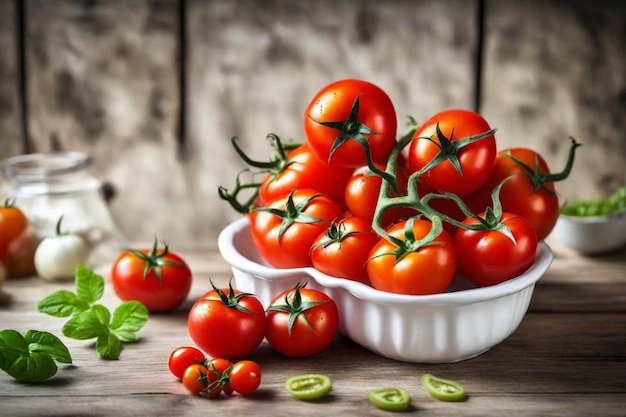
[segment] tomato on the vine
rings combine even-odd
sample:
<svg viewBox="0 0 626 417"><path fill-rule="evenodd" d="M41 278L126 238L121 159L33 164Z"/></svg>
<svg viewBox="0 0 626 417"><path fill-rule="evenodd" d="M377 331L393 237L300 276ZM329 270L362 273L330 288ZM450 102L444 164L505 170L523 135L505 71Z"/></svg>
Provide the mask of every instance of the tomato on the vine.
<svg viewBox="0 0 626 417"><path fill-rule="evenodd" d="M258 192L262 202L266 203L287 195L295 189L314 189L326 195L339 204L343 202L345 185L352 174L352 169L339 167L327 164L312 153L307 144L303 144L290 152L282 167L273 172L268 173L262 182Z"/></svg>
<svg viewBox="0 0 626 417"><path fill-rule="evenodd" d="M460 196L466 195L476 190L486 182L493 170L496 154L496 145L494 132L483 117L478 113L468 110L455 109L440 112L434 115L421 125L414 135L409 149L408 164L410 173L423 171L419 179L426 185L436 190L450 192Z"/></svg>
<svg viewBox="0 0 626 417"><path fill-rule="evenodd" d="M249 360L242 360L234 364L230 372L230 380L234 391L241 395L249 395L255 392L261 384L261 368L256 362Z"/></svg>
<svg viewBox="0 0 626 417"><path fill-rule="evenodd" d="M369 283L365 266L370 251L374 244L378 242L378 237L374 232L369 222L357 217L347 216L334 223L313 242L311 252L311 259L313 267L327 275L349 279L365 283Z"/></svg>
<svg viewBox="0 0 626 417"><path fill-rule="evenodd" d="M204 364L205 360L205 356L203 352L196 348L191 346L181 346L172 351L168 360L168 367L171 373L177 378L182 380L184 373L188 367L194 364Z"/></svg>
<svg viewBox="0 0 626 417"><path fill-rule="evenodd" d="M204 395L210 398L217 398L222 392L226 395L231 395L233 392L233 388L230 377L233 365L229 360L221 358L213 358L207 362L207 384Z"/></svg>
<svg viewBox="0 0 626 417"><path fill-rule="evenodd" d="M559 200L553 182L565 179L569 174L573 161L575 149L580 145L572 139L572 145L567 163L562 173L552 174L543 157L536 151L526 148L511 148L500 151L497 155L493 172L487 182L479 190L464 198L467 204L474 212L479 213L493 206L490 196L491 190L502 181L507 179L500 191L499 197L503 211L519 214L528 220L536 231L538 240L543 240L548 236L556 224L560 211Z"/></svg>
<svg viewBox="0 0 626 417"><path fill-rule="evenodd" d="M397 121L395 109L389 96L379 87L369 82L355 79L345 79L328 84L317 93L306 108L304 119L304 128L306 141L315 155L322 160L334 165L354 168L367 165L366 154L363 145L369 146L372 162L385 162L395 143Z"/></svg>
<svg viewBox="0 0 626 417"><path fill-rule="evenodd" d="M386 231L391 237L397 239L400 246L384 237L372 248L367 265L368 276L373 287L382 291L404 294L417 295L423 295L441 293L449 286L455 274L457 262L453 239L442 227L440 221L436 230L434 224L427 220L412 218L393 225Z"/></svg>
<svg viewBox="0 0 626 417"><path fill-rule="evenodd" d="M333 299L323 292L298 285L294 288L283 292L273 299L267 310L267 328L265 336L269 344L277 351L287 356L296 357L310 356L320 352L330 345L337 332L339 321L339 315L337 306Z"/></svg>
<svg viewBox="0 0 626 417"><path fill-rule="evenodd" d="M345 190L344 197L346 205L350 213L356 217L360 217L371 224L373 222L376 207L383 179L382 177L370 171L368 167L361 167L356 169L348 181ZM405 207L392 207L384 212L381 224L382 227L387 227L392 224L395 220L416 215L416 211ZM400 166L396 170L396 183L401 193L406 194L408 177L406 168ZM376 164L380 169L384 169L385 164ZM392 196L396 196L395 192Z"/></svg>
<svg viewBox="0 0 626 417"><path fill-rule="evenodd" d="M199 395L204 392L207 384L207 369L204 365L200 364L193 364L186 368L183 375L182 380L183 386L191 393Z"/></svg>
<svg viewBox="0 0 626 417"><path fill-rule="evenodd" d="M249 215L252 238L259 253L264 260L273 266L279 268L290 268L311 266L310 251L314 241L329 225L333 220L343 215L343 211L341 207L327 196L311 189L297 189L288 195L273 201L264 206L255 208Z"/></svg>
<svg viewBox="0 0 626 417"><path fill-rule="evenodd" d="M200 349L213 358L237 358L247 355L259 346L264 337L266 320L263 306L260 300L254 295L234 289L229 285L229 289L220 289L215 287L203 295L194 303L189 312L188 319L188 330L193 341Z"/></svg>
<svg viewBox="0 0 626 417"><path fill-rule="evenodd" d="M152 249L126 250L116 259L111 270L111 283L115 293L122 301L136 300L142 302L150 312L169 312L179 306L187 297L190 291L192 282L192 275L189 267L181 257L169 250L167 243L162 251L157 250L157 239L155 239Z"/></svg>
<svg viewBox="0 0 626 417"><path fill-rule="evenodd" d="M498 226L493 230L473 230L465 228L458 228L454 237L458 261L458 268L463 275L478 286L488 286L497 284L520 275L528 269L534 260L537 244L537 235L530 223L520 215L504 212L497 222L510 230L511 236L503 232L502 226ZM477 218L469 217L463 223L469 225L475 225L481 223ZM488 216L484 213L479 216L490 222Z"/></svg>

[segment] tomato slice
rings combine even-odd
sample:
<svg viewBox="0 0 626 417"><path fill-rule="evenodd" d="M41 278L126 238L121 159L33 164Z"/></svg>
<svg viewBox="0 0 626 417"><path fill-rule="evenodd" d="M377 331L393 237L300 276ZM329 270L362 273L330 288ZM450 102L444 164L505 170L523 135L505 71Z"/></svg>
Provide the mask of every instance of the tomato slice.
<svg viewBox="0 0 626 417"><path fill-rule="evenodd" d="M368 393L368 400L377 407L383 410L390 411L401 412L407 410L410 404L410 397L408 393L404 388L396 387L385 387L387 388L374 389Z"/></svg>
<svg viewBox="0 0 626 417"><path fill-rule="evenodd" d="M463 386L455 381L439 378L431 374L425 374L421 376L421 383L430 395L442 401L452 402L459 401L464 401L466 398L466 392Z"/></svg>
<svg viewBox="0 0 626 417"><path fill-rule="evenodd" d="M328 376L320 374L304 374L302 375L294 376L287 379L285 386L286 390L294 397L301 400L308 401L317 399L329 393L332 389L332 384L330 379Z"/></svg>

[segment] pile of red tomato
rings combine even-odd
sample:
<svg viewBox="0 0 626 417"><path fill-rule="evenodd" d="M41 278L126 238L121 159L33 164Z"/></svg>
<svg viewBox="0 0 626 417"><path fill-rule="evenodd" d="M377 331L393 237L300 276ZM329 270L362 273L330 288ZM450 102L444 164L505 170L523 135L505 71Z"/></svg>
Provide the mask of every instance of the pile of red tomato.
<svg viewBox="0 0 626 417"><path fill-rule="evenodd" d="M252 237L258 252L266 262L278 269L311 266L329 275L360 281L383 291L415 295L440 293L446 289L458 270L478 286L494 285L522 274L533 262L538 242L546 237L555 225L560 209L553 182L566 178L570 171L577 143L573 139L569 159L563 173L551 174L543 158L535 151L525 148L498 149L494 130L480 114L469 110L445 110L434 115L398 140L396 114L392 101L380 87L366 81L347 79L326 85L311 101L304 114L305 143L285 145L275 134L268 135L277 153L272 161L260 163L246 156L233 139L236 151L250 165L263 170L266 176L246 203L239 202L240 192L255 186L239 182L232 191L220 186L220 196L249 218Z"/></svg>

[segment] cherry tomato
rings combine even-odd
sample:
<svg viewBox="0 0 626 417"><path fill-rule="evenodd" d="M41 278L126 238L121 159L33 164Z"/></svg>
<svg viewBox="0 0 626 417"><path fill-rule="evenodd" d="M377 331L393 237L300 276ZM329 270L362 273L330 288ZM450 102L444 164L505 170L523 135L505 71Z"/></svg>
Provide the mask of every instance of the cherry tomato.
<svg viewBox="0 0 626 417"><path fill-rule="evenodd" d="M502 216L500 222L509 228L515 240L515 243L505 234L497 230L479 231L457 227L454 239L458 260L458 268L464 276L478 286L487 286L497 284L518 276L528 269L533 262L537 246L537 236L533 228L527 220L520 215L504 212ZM470 217L463 222L469 225L480 223L477 219Z"/></svg>
<svg viewBox="0 0 626 417"><path fill-rule="evenodd" d="M233 390L242 395L249 395L255 392L260 385L261 381L261 370L259 365L255 362L248 360L244 360L235 363L232 368L230 375Z"/></svg>
<svg viewBox="0 0 626 417"><path fill-rule="evenodd" d="M264 337L266 320L263 305L256 296L236 290L230 285L228 289L219 289L215 287L203 295L194 303L189 312L188 319L188 330L193 341L200 349L213 358L237 358L247 355L259 346Z"/></svg>
<svg viewBox="0 0 626 417"><path fill-rule="evenodd" d="M327 295L320 291L297 286L278 295L271 303L267 310L267 328L265 336L268 343L277 351L287 356L296 357L311 356L324 350L334 339L338 329L339 315L335 302Z"/></svg>
<svg viewBox="0 0 626 417"><path fill-rule="evenodd" d="M312 401L327 395L332 389L332 384L331 380L328 376L321 374L304 374L290 377L286 380L285 387L288 392L297 399L305 401Z"/></svg>
<svg viewBox="0 0 626 417"><path fill-rule="evenodd" d="M307 189L299 189L288 195L268 203L266 207L254 211L249 214L252 237L259 255L271 265L277 268L290 268L311 266L310 252L312 244L319 235L326 230L333 220L343 215L343 210L333 200L315 190Z"/></svg>
<svg viewBox="0 0 626 417"><path fill-rule="evenodd" d="M329 275L353 280L365 283L369 283L365 266L370 250L379 239L368 222L357 217L346 217L332 223L328 230L319 235L312 245L311 254L311 259L313 267L322 272Z"/></svg>
<svg viewBox="0 0 626 417"><path fill-rule="evenodd" d="M410 173L426 169L419 178L424 184L436 190L450 192L460 196L464 196L476 190L486 182L493 170L496 154L496 142L493 134L487 136L464 146L460 145L463 139L489 132L491 128L482 116L475 112L467 110L446 110L434 115L421 125L414 135L409 148L408 164ZM438 164L428 169L426 168L438 158L443 158ZM456 169L454 163L458 164Z"/></svg>
<svg viewBox="0 0 626 417"><path fill-rule="evenodd" d="M21 209L16 206L14 200L7 199L3 205L0 205L0 262L4 265L7 277L13 277L30 275L35 273L34 262L34 255L37 245L37 240L30 226L29 220Z"/></svg>
<svg viewBox="0 0 626 417"><path fill-rule="evenodd" d="M441 293L449 286L455 274L457 262L453 240L443 228L432 243L420 245L397 260L393 252L397 249L396 245L383 237L371 250L367 264L367 272L373 287L382 291L404 294L421 295ZM431 230L432 223L423 219L415 219L413 225L412 232L416 241L425 238ZM386 232L390 235L406 243L405 228L408 221L402 221L391 226Z"/></svg>
<svg viewBox="0 0 626 417"><path fill-rule="evenodd" d="M222 392L226 395L231 395L233 392L232 382L230 378L233 365L230 361L222 358L214 358L207 362L207 385L205 391L205 396L212 398L217 398Z"/></svg>
<svg viewBox="0 0 626 417"><path fill-rule="evenodd" d="M200 364L193 364L188 367L184 372L182 379L183 386L190 392L194 394L200 395L205 390L207 382L206 380L207 374L207 368Z"/></svg>
<svg viewBox="0 0 626 417"><path fill-rule="evenodd" d="M182 379L185 371L188 367L194 364L204 364L206 355L197 348L189 346L183 346L175 349L169 356L168 365L170 371L177 379Z"/></svg>
<svg viewBox="0 0 626 417"><path fill-rule="evenodd" d="M345 190L344 197L346 205L350 213L356 217L360 217L372 225L374 219L375 211L382 183L382 178L374 174L366 167L361 167L356 169L347 183ZM380 225L384 228L389 226L397 219L414 216L417 213L411 209L403 207L393 207L385 211ZM399 167L396 171L397 183L398 187L403 194L406 194L408 176L405 168ZM384 164L377 164L380 169L384 169ZM392 196L397 195L392 192Z"/></svg>
<svg viewBox="0 0 626 417"><path fill-rule="evenodd" d="M116 294L122 301L136 300L142 302L150 312L169 312L178 307L188 296L192 282L192 275L189 267L181 257L170 251L166 244L162 251L157 251L157 239L155 238L154 244L151 250L142 249L124 251L113 264L111 272L111 283Z"/></svg>
<svg viewBox="0 0 626 417"><path fill-rule="evenodd" d="M366 154L362 145L357 140L367 143L370 149L372 162L385 162L395 143L397 120L393 104L389 97L380 87L365 81L353 79L346 79L331 83L318 92L307 107L304 117L304 127L306 142L316 156L332 165L354 168L367 165Z"/></svg>
<svg viewBox="0 0 626 417"><path fill-rule="evenodd" d="M490 192L502 181L508 178L500 190L499 197L503 211L519 214L528 220L536 231L539 240L545 239L553 229L559 216L560 207L554 184L550 182L543 183L538 186L534 186L529 174L516 160L521 162L545 174L549 175L550 171L543 157L533 150L522 148L512 148L498 152L493 172L484 186L464 199L470 208L477 213L485 211L487 207L492 207Z"/></svg>
<svg viewBox="0 0 626 417"><path fill-rule="evenodd" d="M287 195L295 189L314 189L326 195L339 204L343 204L345 186L353 171L352 169L339 167L330 165L320 159L312 153L307 144L303 144L290 152L283 165L275 172L271 172L264 178L259 189L259 195L263 204Z"/></svg>

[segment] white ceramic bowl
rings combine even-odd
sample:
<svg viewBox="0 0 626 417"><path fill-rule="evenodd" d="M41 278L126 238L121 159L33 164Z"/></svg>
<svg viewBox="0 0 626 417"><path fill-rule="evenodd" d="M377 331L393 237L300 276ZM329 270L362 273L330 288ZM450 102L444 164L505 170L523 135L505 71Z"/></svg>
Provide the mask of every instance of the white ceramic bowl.
<svg viewBox="0 0 626 417"><path fill-rule="evenodd" d="M626 244L626 211L605 216L591 217L582 217L560 215L553 232L560 242L582 253L591 254L595 254L607 252L618 249Z"/></svg>
<svg viewBox="0 0 626 417"><path fill-rule="evenodd" d="M282 291L295 287L300 281L308 280L308 286L323 291L336 301L340 315L339 331L358 344L382 356L401 361L420 363L446 363L459 361L479 355L502 341L517 329L527 311L536 282L548 268L553 258L552 250L543 241L539 245L534 263L523 275L498 285L478 289L458 274L447 293L424 296L401 295L379 291L362 283L328 276L312 268L278 269L266 265L256 251L250 232L248 218L242 218L228 225L220 234L218 241L219 251L232 268L237 289L258 295L265 306Z"/></svg>

